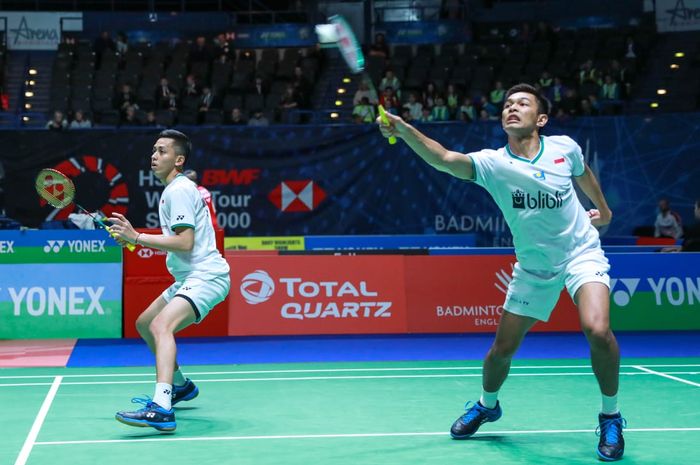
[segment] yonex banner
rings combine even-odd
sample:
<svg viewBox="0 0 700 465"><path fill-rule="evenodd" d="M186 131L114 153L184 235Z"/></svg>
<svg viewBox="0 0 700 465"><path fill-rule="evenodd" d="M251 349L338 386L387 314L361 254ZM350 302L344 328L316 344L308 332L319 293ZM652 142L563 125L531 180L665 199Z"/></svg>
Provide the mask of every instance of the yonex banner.
<svg viewBox="0 0 700 465"><path fill-rule="evenodd" d="M629 330L700 330L700 253L659 253L657 254L610 254L611 270L611 322L614 329Z"/></svg>
<svg viewBox="0 0 700 465"><path fill-rule="evenodd" d="M74 231L47 230L43 231L0 231L0 335L0 339L35 338L87 338L120 337L122 332L122 275L121 248L103 231Z"/></svg>
<svg viewBox="0 0 700 465"><path fill-rule="evenodd" d="M657 32L678 32L685 31L700 30L700 0L655 0Z"/></svg>
<svg viewBox="0 0 700 465"><path fill-rule="evenodd" d="M83 23L81 12L0 12L0 27L4 27L7 37L7 48L13 50L56 50L61 39L61 31L81 31Z"/></svg>
<svg viewBox="0 0 700 465"><path fill-rule="evenodd" d="M471 41L471 30L468 22L462 21L410 21L406 22L386 22L381 24L378 30L385 33L387 42L393 44L424 44L447 43L462 43Z"/></svg>

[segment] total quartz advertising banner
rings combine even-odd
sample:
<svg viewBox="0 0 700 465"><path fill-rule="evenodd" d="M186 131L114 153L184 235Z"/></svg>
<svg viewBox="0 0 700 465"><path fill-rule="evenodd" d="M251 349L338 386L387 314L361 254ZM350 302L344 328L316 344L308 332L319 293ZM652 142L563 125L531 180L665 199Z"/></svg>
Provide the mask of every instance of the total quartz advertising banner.
<svg viewBox="0 0 700 465"><path fill-rule="evenodd" d="M231 296L229 308L229 335L271 335L403 333L407 332L404 284L404 258L400 256L277 256L228 256L231 272Z"/></svg>
<svg viewBox="0 0 700 465"><path fill-rule="evenodd" d="M39 338L91 338L122 337L122 249L103 231L84 231L46 230L42 231L0 231L0 339Z"/></svg>

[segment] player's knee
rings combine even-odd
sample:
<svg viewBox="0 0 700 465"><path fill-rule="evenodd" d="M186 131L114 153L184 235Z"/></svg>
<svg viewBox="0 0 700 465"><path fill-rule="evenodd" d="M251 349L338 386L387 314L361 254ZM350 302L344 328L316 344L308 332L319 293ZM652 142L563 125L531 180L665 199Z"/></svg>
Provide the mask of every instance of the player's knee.
<svg viewBox="0 0 700 465"><path fill-rule="evenodd" d="M594 346L607 346L613 338L613 334L608 325L599 322L597 323L589 324L584 326L583 330L590 344Z"/></svg>
<svg viewBox="0 0 700 465"><path fill-rule="evenodd" d="M169 333L168 326L165 321L160 318L156 317L156 318L152 320L148 326L149 332L157 339L165 334Z"/></svg>
<svg viewBox="0 0 700 465"><path fill-rule="evenodd" d="M508 360L512 358L515 354L518 348L519 344L512 341L496 341L492 346L488 354L493 358L504 360Z"/></svg>
<svg viewBox="0 0 700 465"><path fill-rule="evenodd" d="M136 321L135 324L137 330L139 334L144 335L144 334L148 334L149 332L150 321L149 321L141 316L139 316Z"/></svg>

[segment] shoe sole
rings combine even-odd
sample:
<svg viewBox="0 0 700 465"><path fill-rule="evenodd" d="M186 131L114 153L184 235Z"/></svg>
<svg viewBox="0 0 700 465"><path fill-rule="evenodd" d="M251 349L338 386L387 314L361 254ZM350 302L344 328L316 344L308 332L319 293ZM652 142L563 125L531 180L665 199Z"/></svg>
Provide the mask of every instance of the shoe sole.
<svg viewBox="0 0 700 465"><path fill-rule="evenodd" d="M607 462L612 462L617 461L622 459L623 455L624 454L620 454L620 456L616 458L613 458L607 457L600 453L600 451L596 450L599 460Z"/></svg>
<svg viewBox="0 0 700 465"><path fill-rule="evenodd" d="M174 406L179 403L183 401L189 401L197 397L199 393L199 391L198 387L194 387L196 388L190 393L186 396L176 401L172 402L172 406Z"/></svg>
<svg viewBox="0 0 700 465"><path fill-rule="evenodd" d="M115 419L120 422L127 425L137 427L152 427L160 431L174 431L176 428L176 422L154 423L146 421L139 421L131 419L126 418L115 414Z"/></svg>
<svg viewBox="0 0 700 465"><path fill-rule="evenodd" d="M451 435L452 439L458 440L462 440L471 438L473 435L474 434L464 435L463 436L452 434L454 433L450 432L450 437Z"/></svg>

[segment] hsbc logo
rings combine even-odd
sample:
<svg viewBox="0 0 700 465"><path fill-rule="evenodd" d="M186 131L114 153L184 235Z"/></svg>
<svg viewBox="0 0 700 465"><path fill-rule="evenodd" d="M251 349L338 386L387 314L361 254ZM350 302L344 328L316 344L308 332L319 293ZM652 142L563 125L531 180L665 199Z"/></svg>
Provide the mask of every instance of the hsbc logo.
<svg viewBox="0 0 700 465"><path fill-rule="evenodd" d="M275 289L275 283L268 273L262 270L257 270L245 276L242 280L240 288L241 295L248 304L255 305L268 301Z"/></svg>
<svg viewBox="0 0 700 465"><path fill-rule="evenodd" d="M137 255L141 258L148 259L146 258L151 258L154 254L154 253L153 249L147 248L142 248L138 250Z"/></svg>
<svg viewBox="0 0 700 465"><path fill-rule="evenodd" d="M270 201L282 211L287 212L306 212L314 210L326 197L325 191L321 188L312 180L303 180L301 181L283 181L269 193L268 197Z"/></svg>
<svg viewBox="0 0 700 465"><path fill-rule="evenodd" d="M47 242L43 249L44 253L59 253L62 247L64 246L65 242L64 240L47 240Z"/></svg>

